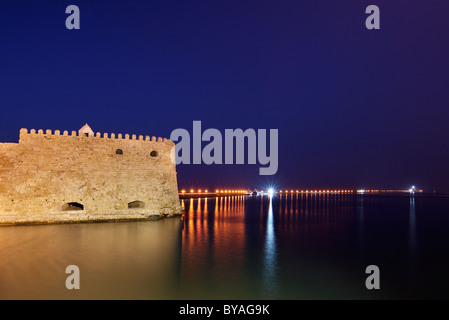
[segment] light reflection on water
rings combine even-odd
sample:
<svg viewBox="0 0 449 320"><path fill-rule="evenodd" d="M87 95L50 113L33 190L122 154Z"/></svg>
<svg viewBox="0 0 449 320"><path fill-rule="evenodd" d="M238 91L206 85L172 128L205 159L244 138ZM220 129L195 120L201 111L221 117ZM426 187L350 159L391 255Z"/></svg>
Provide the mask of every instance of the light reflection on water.
<svg viewBox="0 0 449 320"><path fill-rule="evenodd" d="M410 268L412 273L415 270L416 266L416 249L417 251L416 246L417 241L416 236L416 215L415 200L415 196L411 194L410 199L410 203L409 224L409 240L410 262Z"/></svg>
<svg viewBox="0 0 449 320"><path fill-rule="evenodd" d="M320 233L335 229L340 233L345 231L346 211L350 211L346 198L333 196L328 198L315 196L286 195L272 198L267 196L252 198L236 196L184 201L186 212L182 241L181 288L181 296L205 299L292 299L326 297L326 286L339 284L342 291L338 296L350 295L355 277L348 276L348 283L341 281L342 276L326 264L326 256L315 255L314 247L331 240L337 233L329 234L315 242ZM207 210L210 215L202 215ZM343 268L336 263L336 268ZM312 242L311 247L306 242ZM308 241L301 241L302 237ZM318 291L323 287L323 292Z"/></svg>
<svg viewBox="0 0 449 320"><path fill-rule="evenodd" d="M0 228L0 299L170 299L173 294L173 288L177 279L173 276L179 273L179 246L181 221L173 219L168 219L163 221L85 224L5 227ZM80 269L80 290L66 290L65 285L66 275L65 268L69 265L77 265Z"/></svg>
<svg viewBox="0 0 449 320"><path fill-rule="evenodd" d="M449 222L447 213L449 198L393 196L388 197L360 195L297 195L252 197L232 196L215 198L182 200L185 216L183 221L177 218L151 222L139 222L10 227L0 227L0 299L312 299L448 297L449 278L445 275L449 262L441 253L449 248L446 232ZM364 269L370 264L379 265L382 274L381 291L376 293L366 290ZM79 266L81 273L81 291L65 289L65 267L74 264Z"/></svg>
<svg viewBox="0 0 449 320"><path fill-rule="evenodd" d="M273 216L272 198L270 195L269 200L268 216L265 239L265 243L264 272L263 270L264 278L264 283L263 287L266 298L276 298L276 284L277 286L276 277L276 255L277 253Z"/></svg>

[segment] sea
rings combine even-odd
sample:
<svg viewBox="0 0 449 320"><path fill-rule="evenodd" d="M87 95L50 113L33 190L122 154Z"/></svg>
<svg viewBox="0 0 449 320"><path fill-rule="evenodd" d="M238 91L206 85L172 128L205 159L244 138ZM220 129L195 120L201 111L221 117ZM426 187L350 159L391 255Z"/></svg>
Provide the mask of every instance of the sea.
<svg viewBox="0 0 449 320"><path fill-rule="evenodd" d="M0 227L0 300L126 299L152 300L262 300L445 299L449 298L449 195L407 194L276 194L272 196L227 196L180 200L185 211L184 217L166 218L159 221L95 223Z"/></svg>

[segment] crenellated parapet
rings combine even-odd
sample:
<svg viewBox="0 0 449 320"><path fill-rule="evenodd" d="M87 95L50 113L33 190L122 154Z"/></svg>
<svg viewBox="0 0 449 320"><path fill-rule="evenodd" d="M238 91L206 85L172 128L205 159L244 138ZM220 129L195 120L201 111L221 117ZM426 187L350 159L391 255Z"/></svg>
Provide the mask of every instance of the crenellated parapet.
<svg viewBox="0 0 449 320"><path fill-rule="evenodd" d="M66 130L62 132L62 134L60 130L54 130L48 129L44 131L43 129L33 129L29 130L23 127L20 131L20 139L24 140L31 137L44 137L42 136L50 137L72 137L88 139L96 139L119 140L141 141L152 142L157 142L171 145L175 144L169 139L160 137L145 135L127 134L117 133L119 134L111 133L104 133L96 132L95 134L91 133L85 133L74 131L70 132Z"/></svg>

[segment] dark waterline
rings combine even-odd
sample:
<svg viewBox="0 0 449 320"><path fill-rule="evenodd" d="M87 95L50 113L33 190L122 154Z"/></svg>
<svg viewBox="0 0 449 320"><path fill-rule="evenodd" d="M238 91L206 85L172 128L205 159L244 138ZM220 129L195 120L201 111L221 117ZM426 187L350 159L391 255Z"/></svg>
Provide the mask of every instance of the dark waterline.
<svg viewBox="0 0 449 320"><path fill-rule="evenodd" d="M271 198L234 196L217 198L181 200L186 212L184 219L166 219L161 221L14 227L0 228L0 299L330 299L449 298L448 256L449 196L322 195L291 195ZM70 290L65 289L65 267L74 264L81 269L81 290ZM367 290L365 286L365 267L375 264L380 268L380 291Z"/></svg>

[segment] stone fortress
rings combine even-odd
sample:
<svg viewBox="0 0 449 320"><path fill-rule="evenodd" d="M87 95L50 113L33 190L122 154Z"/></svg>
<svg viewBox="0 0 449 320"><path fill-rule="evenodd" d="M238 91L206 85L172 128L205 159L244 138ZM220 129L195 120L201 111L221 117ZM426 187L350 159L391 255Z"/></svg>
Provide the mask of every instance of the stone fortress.
<svg viewBox="0 0 449 320"><path fill-rule="evenodd" d="M146 220L158 217L182 214L178 193L176 168L169 155L175 143L167 139L146 136L105 134L95 133L87 124L78 131L69 132L34 130L21 129L19 143L0 143L0 224L35 224L122 220Z"/></svg>

